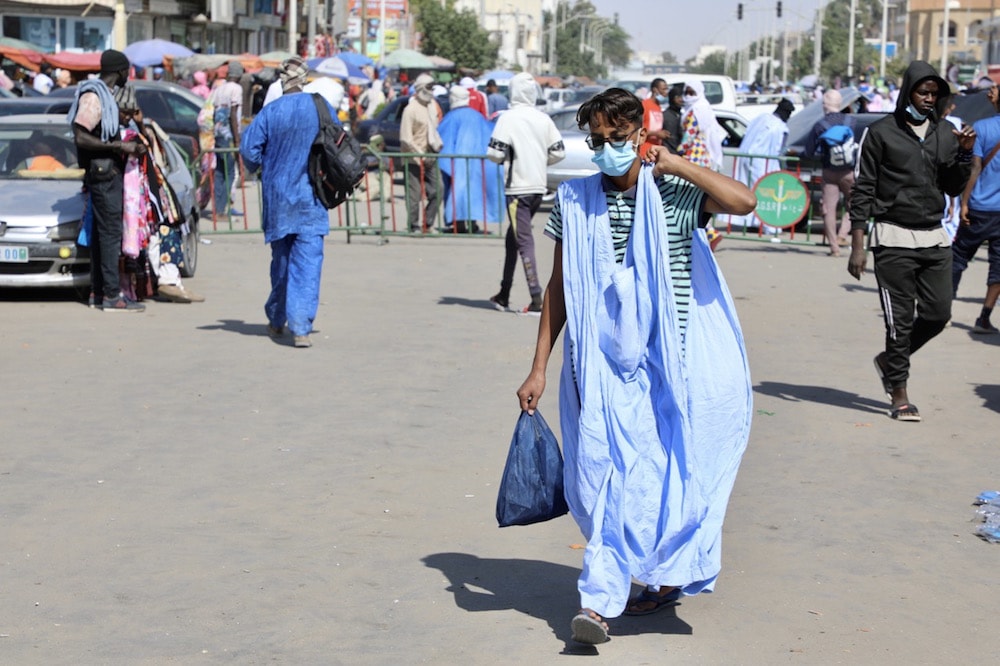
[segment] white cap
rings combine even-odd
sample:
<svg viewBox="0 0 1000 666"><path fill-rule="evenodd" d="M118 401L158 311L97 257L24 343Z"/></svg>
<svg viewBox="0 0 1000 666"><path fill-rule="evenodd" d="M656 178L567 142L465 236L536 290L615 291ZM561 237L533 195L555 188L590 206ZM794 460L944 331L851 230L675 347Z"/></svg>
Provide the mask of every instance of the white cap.
<svg viewBox="0 0 1000 666"><path fill-rule="evenodd" d="M476 84L475 80L468 76L461 78L460 85L466 88L475 88Z"/></svg>

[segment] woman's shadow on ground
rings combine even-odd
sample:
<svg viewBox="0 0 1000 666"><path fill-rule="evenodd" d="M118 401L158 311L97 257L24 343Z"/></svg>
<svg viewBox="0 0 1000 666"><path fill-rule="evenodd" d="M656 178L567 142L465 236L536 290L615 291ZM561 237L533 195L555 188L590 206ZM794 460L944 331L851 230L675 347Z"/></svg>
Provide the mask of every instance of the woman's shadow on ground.
<svg viewBox="0 0 1000 666"><path fill-rule="evenodd" d="M854 393L824 386L799 385L764 381L753 387L755 393L766 395L793 402L810 402L870 413L885 414L888 406L888 402L869 399Z"/></svg>
<svg viewBox="0 0 1000 666"><path fill-rule="evenodd" d="M579 605L576 583L580 573L578 569L544 561L513 559L485 559L466 553L436 553L423 558L424 565L440 570L450 582L448 591L453 592L457 607L470 612L515 610L548 623L556 637L565 643L562 654L585 655L597 654L597 648L574 642L571 637L570 622ZM676 606L670 606L653 615L640 617L624 617L608 620L611 638L650 633L673 634L693 634L693 628L676 615Z"/></svg>

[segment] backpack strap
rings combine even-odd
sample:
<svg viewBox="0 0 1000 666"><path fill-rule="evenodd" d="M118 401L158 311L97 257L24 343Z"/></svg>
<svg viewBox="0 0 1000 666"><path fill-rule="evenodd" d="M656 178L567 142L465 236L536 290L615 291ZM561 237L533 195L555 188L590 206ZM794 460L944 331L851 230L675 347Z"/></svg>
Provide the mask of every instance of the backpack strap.
<svg viewBox="0 0 1000 666"><path fill-rule="evenodd" d="M326 102L319 93L311 93L317 112L319 118L320 130L325 126L333 125L333 120Z"/></svg>

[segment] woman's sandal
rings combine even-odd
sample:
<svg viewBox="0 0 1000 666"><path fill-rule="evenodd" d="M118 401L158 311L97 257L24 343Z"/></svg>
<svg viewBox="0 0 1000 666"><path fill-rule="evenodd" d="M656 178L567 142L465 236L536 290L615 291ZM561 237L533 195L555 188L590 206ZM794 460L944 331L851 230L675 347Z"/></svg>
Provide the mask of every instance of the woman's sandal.
<svg viewBox="0 0 1000 666"><path fill-rule="evenodd" d="M589 609L581 609L571 622L572 639L577 642L592 645L602 644L609 641L608 627L601 616Z"/></svg>
<svg viewBox="0 0 1000 666"><path fill-rule="evenodd" d="M917 408L913 403L905 403L894 407L893 407L890 413L891 418L898 421L918 422L921 421L921 417Z"/></svg>
<svg viewBox="0 0 1000 666"><path fill-rule="evenodd" d="M657 612L668 606L674 605L682 595L680 588L675 588L665 593L653 592L645 588L635 597L629 599L623 614L631 616L640 616L652 614ZM653 604L652 607L634 611L633 607L639 604Z"/></svg>

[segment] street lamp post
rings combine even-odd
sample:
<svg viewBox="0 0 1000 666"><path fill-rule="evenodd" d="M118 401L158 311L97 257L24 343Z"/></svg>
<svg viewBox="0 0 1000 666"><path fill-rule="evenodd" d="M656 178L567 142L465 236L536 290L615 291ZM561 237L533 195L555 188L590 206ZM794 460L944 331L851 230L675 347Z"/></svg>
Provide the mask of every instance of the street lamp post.
<svg viewBox="0 0 1000 666"><path fill-rule="evenodd" d="M852 83L854 76L854 53L856 26L855 18L857 9L857 0L851 0L850 5L849 39L848 50L848 57L847 68L848 84Z"/></svg>

